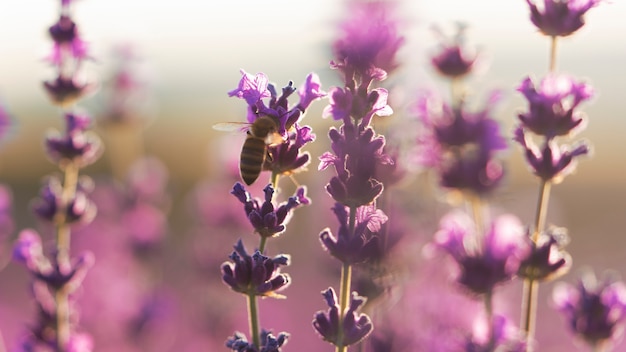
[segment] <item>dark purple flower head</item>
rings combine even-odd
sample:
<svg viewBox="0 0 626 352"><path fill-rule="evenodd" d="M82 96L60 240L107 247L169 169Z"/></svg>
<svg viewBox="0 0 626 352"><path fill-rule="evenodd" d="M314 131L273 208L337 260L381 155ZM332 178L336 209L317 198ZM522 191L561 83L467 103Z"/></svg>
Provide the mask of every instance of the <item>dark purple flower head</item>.
<svg viewBox="0 0 626 352"><path fill-rule="evenodd" d="M561 182L564 177L572 173L575 169L577 164L576 161L579 156L586 155L590 152L589 147L584 143L580 143L576 145L572 146L563 145L559 147L553 140L544 143L542 151L533 142L522 128L518 127L515 131L515 135L514 139L523 147L527 162L534 174L543 180L555 183Z"/></svg>
<svg viewBox="0 0 626 352"><path fill-rule="evenodd" d="M263 202L259 199L253 199L241 183L236 183L231 192L244 206L244 210L248 219L258 234L263 237L272 237L277 236L284 232L287 224L292 214L292 210L302 205L310 204L310 200L305 195L306 191L306 187L301 187L297 190L295 195L291 197L276 208L272 202L274 190L270 183L264 188L265 198Z"/></svg>
<svg viewBox="0 0 626 352"><path fill-rule="evenodd" d="M619 339L626 320L626 287L623 283L612 278L607 278L599 283L593 274L588 274L582 278L575 287L564 283L554 288L553 299L557 309L563 313L572 331L593 346L613 342Z"/></svg>
<svg viewBox="0 0 626 352"><path fill-rule="evenodd" d="M349 207L357 207L371 203L382 193L383 187L382 183L375 179L377 165L393 162L383 151L385 140L383 136L375 136L374 130L369 127L357 133L357 126L344 124L340 131L333 128L328 132L332 142L331 144L334 154L327 152L320 156L320 170L333 165L337 174L330 181L326 188L329 194L338 202Z"/></svg>
<svg viewBox="0 0 626 352"><path fill-rule="evenodd" d="M352 90L335 87L330 90L329 105L324 108L323 117L331 116L336 120L341 120L346 124L352 124L350 118L361 121L360 125L364 128L368 126L374 114L381 117L390 115L394 112L387 103L388 91L383 88L374 89L366 93L359 92L355 94Z"/></svg>
<svg viewBox="0 0 626 352"><path fill-rule="evenodd" d="M543 7L539 8L536 4L537 0L526 0L530 8L530 18L533 24L544 34L550 36L569 36L582 27L585 23L583 17L588 10L599 4L603 0L543 0Z"/></svg>
<svg viewBox="0 0 626 352"><path fill-rule="evenodd" d="M71 106L79 99L86 95L95 91L95 85L87 83L80 83L75 79L71 77L67 78L60 76L52 81L47 81L43 82L44 88L53 104L63 107Z"/></svg>
<svg viewBox="0 0 626 352"><path fill-rule="evenodd" d="M569 76L551 74L545 77L537 87L529 77L524 80L517 90L523 94L528 102L528 112L519 114L519 118L523 127L550 140L556 136L573 135L584 128L586 124L583 113L576 110L580 103L590 99L594 95L593 87L583 82L576 82Z"/></svg>
<svg viewBox="0 0 626 352"><path fill-rule="evenodd" d="M349 265L365 262L372 258L378 253L379 247L379 242L378 233L382 225L387 221L387 217L382 211L377 209L373 206L362 206L357 209L354 227L354 233L350 233L348 212L344 205L336 203L333 210L340 224L337 239L328 228L324 230L320 233L320 240L323 246L330 254L344 263Z"/></svg>
<svg viewBox="0 0 626 352"><path fill-rule="evenodd" d="M295 125L291 132L288 132L288 137L284 142L274 146L269 146L268 150L272 157L266 159L262 170L270 170L272 173L280 175L290 175L302 170L310 163L310 154L307 152L301 152L301 150L306 144L315 140L315 134L312 133L312 129L308 126L302 126Z"/></svg>
<svg viewBox="0 0 626 352"><path fill-rule="evenodd" d="M342 32L339 39L334 42L333 49L335 60L330 64L344 72L346 83L358 76L365 81L370 81L374 79L384 79L388 73L397 68L396 55L404 40L398 33L398 21L395 17L395 3L387 1L372 1L368 2L356 1L349 1L348 5L349 17L340 27Z"/></svg>
<svg viewBox="0 0 626 352"><path fill-rule="evenodd" d="M446 188L469 191L479 194L488 193L496 187L504 176L502 164L495 157L496 153L507 148L506 141L500 132L499 124L491 116L491 106L497 102L500 96L498 92L493 92L490 96L484 109L472 113L464 106L454 109L432 94L428 94L420 99L416 107L416 112L423 128L418 138L420 149L418 158L420 163L427 167L433 168L439 175L441 185Z"/></svg>
<svg viewBox="0 0 626 352"><path fill-rule="evenodd" d="M527 253L524 254L518 272L518 276L522 278L528 278L534 280L546 281L553 280L568 272L571 266L572 262L571 256L562 249L570 241L565 228L550 227L545 233L540 234L540 240L536 244L527 237L528 246Z"/></svg>
<svg viewBox="0 0 626 352"><path fill-rule="evenodd" d="M262 329L261 334L261 346L259 350L253 343L247 341L245 335L239 332L235 332L234 336L230 338L226 341L226 347L238 352L280 352L283 345L286 344L289 337L289 333L282 332L275 336L269 331Z"/></svg>
<svg viewBox="0 0 626 352"><path fill-rule="evenodd" d="M527 352L527 345L523 336L511 323L506 317L499 315L495 315L490 323L485 317L481 317L475 322L472 336L469 338L463 351L466 352L491 352L495 351L510 352Z"/></svg>
<svg viewBox="0 0 626 352"><path fill-rule="evenodd" d="M252 294L258 296L269 296L279 298L284 297L276 292L286 288L290 283L290 275L280 273L280 266L289 264L290 257L287 255L278 255L272 259L261 254L258 250L251 256L247 253L241 240L234 246L235 251L231 254L230 258L233 262L227 262L222 265L223 281L233 290L247 295Z"/></svg>
<svg viewBox="0 0 626 352"><path fill-rule="evenodd" d="M356 313L356 310L365 303L365 298L358 296L356 292L352 292L351 301L344 317L342 326L340 326L339 305L334 289L332 287L322 292L322 294L329 308L328 312L320 311L317 312L313 321L313 325L317 332L321 335L324 340L329 342L334 345L339 345L339 333L341 329L343 339L341 341L343 346L349 346L359 342L370 334L373 329L373 325L368 315Z"/></svg>
<svg viewBox="0 0 626 352"><path fill-rule="evenodd" d="M48 60L54 64L59 66L63 64L64 57L65 53L69 53L72 59L79 61L88 57L87 45L80 37L75 23L68 15L61 15L58 21L54 25L49 28L49 33L54 42L53 51Z"/></svg>
<svg viewBox="0 0 626 352"><path fill-rule="evenodd" d="M440 40L440 45L439 52L431 58L431 62L437 71L444 76L454 79L461 77L469 73L473 68L477 58L477 54L469 50L465 45L465 32L466 26L462 24L458 24L457 34L451 38L446 37L439 28L435 27L434 29Z"/></svg>
<svg viewBox="0 0 626 352"><path fill-rule="evenodd" d="M517 218L511 215L503 215L493 221L488 231L484 236L476 234L476 226L470 217L464 213L457 211L443 217L440 224L440 229L435 235L434 244L445 251L457 262L460 272L457 278L458 283L474 294L484 294L492 291L495 286L511 279L517 272L519 265L519 256L523 248L523 241L525 232Z"/></svg>
<svg viewBox="0 0 626 352"><path fill-rule="evenodd" d="M44 282L50 287L55 288L67 287L68 292L72 292L80 286L88 270L94 263L94 257L92 253L85 253L67 266L61 265L50 260L44 255L40 237L34 230L26 229L20 232L19 236L14 245L12 256L13 260L26 266L26 267L37 280Z"/></svg>
<svg viewBox="0 0 626 352"><path fill-rule="evenodd" d="M66 125L66 130L64 136L57 132L49 134L46 138L46 148L48 157L52 162L61 166L69 163L73 163L80 168L91 164L99 158L103 151L103 147L99 138L94 134L86 131L90 123L90 118L84 115L69 113L65 115Z"/></svg>
<svg viewBox="0 0 626 352"><path fill-rule="evenodd" d="M63 222L71 224L89 224L94 218L97 210L95 204L88 198L87 193L91 192L93 188L93 181L86 176L81 178L72 198L67 200L66 205L63 205L63 190L61 182L57 177L52 176L47 178L40 192L39 197L33 203L33 211L42 219L56 224L60 220L59 216L61 216L60 208L66 206Z"/></svg>

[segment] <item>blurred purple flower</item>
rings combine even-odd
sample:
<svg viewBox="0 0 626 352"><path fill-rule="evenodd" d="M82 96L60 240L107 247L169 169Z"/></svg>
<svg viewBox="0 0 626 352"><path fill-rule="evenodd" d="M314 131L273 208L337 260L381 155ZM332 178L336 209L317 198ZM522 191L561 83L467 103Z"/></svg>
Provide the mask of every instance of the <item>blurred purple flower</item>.
<svg viewBox="0 0 626 352"><path fill-rule="evenodd" d="M348 214L346 207L339 203L335 203L333 210L340 224L337 238L334 237L329 228L327 228L320 233L320 240L323 246L330 254L344 263L349 265L365 262L372 258L379 253L379 241L378 234L382 225L387 221L387 217L382 211L377 209L373 206L362 206L356 209L356 213L354 233L350 233Z"/></svg>
<svg viewBox="0 0 626 352"><path fill-rule="evenodd" d="M332 287L322 292L322 294L329 308L328 312L320 311L317 312L313 321L313 326L323 339L335 345L339 345L340 330L343 338L341 342L342 346L348 346L357 343L366 337L372 332L373 328L372 322L368 316L364 314L359 314L355 311L366 302L365 298L359 296L353 291L349 305L342 322L342 326L339 326L340 320L339 304L335 292Z"/></svg>
<svg viewBox="0 0 626 352"><path fill-rule="evenodd" d="M536 3L539 0L526 0L530 8L530 18L533 24L544 34L550 36L569 36L582 27L585 23L583 17L588 10L599 4L603 0L543 0L543 7L541 10Z"/></svg>
<svg viewBox="0 0 626 352"><path fill-rule="evenodd" d="M527 242L528 244L527 253L523 255L518 272L518 276L522 278L535 280L546 281L553 280L568 272L572 264L571 256L562 248L570 241L565 228L550 227L546 232L540 234L538 243L534 243L527 235Z"/></svg>
<svg viewBox="0 0 626 352"><path fill-rule="evenodd" d="M58 177L50 176L45 181L38 198L33 201L33 211L42 219L55 224L58 220L59 212L61 207L66 207L64 221L69 224L87 224L93 220L97 211L95 204L88 198L87 194L93 190L93 183L89 177L85 176L81 177L76 190L72 198L68 200L66 205L62 205L63 190L61 182Z"/></svg>
<svg viewBox="0 0 626 352"><path fill-rule="evenodd" d="M404 38L398 34L399 21L395 17L395 11L396 3L389 1L372 1L368 2L356 1L349 1L347 10L349 14L347 19L340 26L342 34L333 44L333 50L335 58L331 65L343 71L347 82L354 78L355 73L362 78L365 83L375 79L382 80L389 73L398 67L396 60L396 55L399 49L404 42Z"/></svg>
<svg viewBox="0 0 626 352"><path fill-rule="evenodd" d="M247 295L252 294L256 296L268 296L278 298L284 297L276 292L286 288L290 283L290 275L280 273L280 266L289 264L290 257L287 255L280 255L273 258L266 257L257 250L252 256L248 255L240 239L234 247L235 251L230 256L231 262L227 262L222 265L223 281L233 290Z"/></svg>
<svg viewBox="0 0 626 352"><path fill-rule="evenodd" d="M44 88L53 104L63 107L71 106L73 104L82 97L95 91L96 85L89 83L79 83L74 77L66 78L62 76L58 76L55 80L43 82Z"/></svg>
<svg viewBox="0 0 626 352"><path fill-rule="evenodd" d="M540 83L536 88L530 77L527 77L517 89L524 95L528 102L528 112L518 114L519 118L523 127L539 135L544 136L549 140L557 136L572 135L583 129L586 125L583 113L575 110L580 103L590 99L594 94L593 87L583 82L577 82L569 76L549 74Z"/></svg>
<svg viewBox="0 0 626 352"><path fill-rule="evenodd" d="M94 348L94 344L93 340L89 334L83 333L73 333L70 337L67 348L67 352L91 352Z"/></svg>
<svg viewBox="0 0 626 352"><path fill-rule="evenodd" d="M305 111L314 100L320 99L328 95L327 93L321 89L321 83L317 74L311 72L306 78L304 83L298 91L300 97L300 101L298 105L301 110Z"/></svg>
<svg viewBox="0 0 626 352"><path fill-rule="evenodd" d="M500 132L499 124L491 116L491 106L497 102L500 97L499 92L495 91L490 96L484 108L477 112L470 112L463 106L455 109L448 105L432 94L421 97L416 106L415 111L423 127L418 138L419 151L418 162L427 167L433 168L439 175L441 185L446 188L471 191L477 194L484 194L494 189L499 183L504 175L502 164L495 158L496 153L507 148L506 141Z"/></svg>
<svg viewBox="0 0 626 352"><path fill-rule="evenodd" d="M258 234L262 237L272 237L277 236L284 232L292 214L292 210L302 205L306 205L310 203L310 199L306 198L306 187L299 187L295 195L291 197L276 208L272 202L274 190L270 183L264 189L265 199L262 203L260 199L253 199L242 184L236 183L231 192L244 206L244 210L248 219Z"/></svg>
<svg viewBox="0 0 626 352"><path fill-rule="evenodd" d="M513 278L517 272L519 265L519 257L523 249L523 243L525 232L519 220L511 215L502 215L492 222L488 231L484 236L476 233L476 226L469 216L459 211L455 211L444 216L440 223L440 229L435 235L434 242L436 246L449 254L459 266L460 272L457 282L474 294L485 294L491 292L495 286Z"/></svg>
<svg viewBox="0 0 626 352"><path fill-rule="evenodd" d="M69 53L71 58L78 62L88 58L88 45L80 38L76 24L68 15L61 15L58 21L49 28L49 33L54 42L54 46L48 60L55 65L61 67L66 59L65 53Z"/></svg>
<svg viewBox="0 0 626 352"><path fill-rule="evenodd" d="M461 77L471 72L477 59L477 54L471 51L466 46L464 42L465 38L464 34L466 29L465 25L459 23L457 26L457 33L451 38L446 37L438 27L434 27L434 31L440 39L439 52L431 58L431 62L435 68L440 74L449 78L454 79Z"/></svg>
<svg viewBox="0 0 626 352"><path fill-rule="evenodd" d="M524 150L527 162L534 174L543 180L557 183L561 182L564 177L575 171L577 165L576 161L579 156L586 155L590 152L589 148L586 144L582 143L572 146L563 145L559 147L554 140L547 141L543 146L543 150L540 150L527 135L523 128L519 127L515 131L514 140L520 144Z"/></svg>
<svg viewBox="0 0 626 352"><path fill-rule="evenodd" d="M464 350L466 352L491 352L495 351L518 352L527 352L527 346L523 337L519 330L512 326L509 320L505 317L500 315L495 315L490 323L483 317L479 318L474 324L474 328L473 335L468 340Z"/></svg>
<svg viewBox="0 0 626 352"><path fill-rule="evenodd" d="M234 336L226 341L226 346L236 352L279 352L281 351L280 347L284 345L289 337L289 333L282 332L275 336L269 331L262 329L261 336L261 346L259 350L253 343L248 342L244 334L239 332L235 332Z"/></svg>
<svg viewBox="0 0 626 352"><path fill-rule="evenodd" d="M103 151L103 147L100 139L94 134L87 131L90 123L90 118L84 115L80 115L69 113L65 115L66 125L66 130L64 136L57 132L51 133L46 137L46 149L48 157L53 163L62 166L66 163L73 163L82 168L93 163L99 158Z"/></svg>
<svg viewBox="0 0 626 352"><path fill-rule="evenodd" d="M626 320L626 287L622 282L607 278L599 283L593 274L588 274L582 278L575 287L564 283L554 288L553 295L553 300L558 310L564 314L572 331L593 346L615 343L620 337Z"/></svg>

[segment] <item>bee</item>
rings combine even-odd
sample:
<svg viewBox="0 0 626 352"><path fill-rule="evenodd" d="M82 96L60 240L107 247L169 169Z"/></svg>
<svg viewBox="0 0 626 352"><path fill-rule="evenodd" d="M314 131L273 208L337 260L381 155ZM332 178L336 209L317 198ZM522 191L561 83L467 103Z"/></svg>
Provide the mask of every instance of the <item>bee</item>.
<svg viewBox="0 0 626 352"><path fill-rule="evenodd" d="M253 184L259 176L261 172L266 159L271 158L269 154L268 147L280 144L284 141L283 137L278 133L279 123L277 118L269 116L263 116L258 118L252 123L244 123L230 122L218 123L212 127L217 130L224 131L242 130L247 132L247 136L242 146L239 165L240 175L243 181L248 185Z"/></svg>

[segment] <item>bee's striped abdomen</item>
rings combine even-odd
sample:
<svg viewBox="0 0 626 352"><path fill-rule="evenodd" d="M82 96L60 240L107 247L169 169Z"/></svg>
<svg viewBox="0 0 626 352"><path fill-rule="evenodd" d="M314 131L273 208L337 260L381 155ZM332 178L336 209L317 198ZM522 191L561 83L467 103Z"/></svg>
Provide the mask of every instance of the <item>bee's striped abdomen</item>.
<svg viewBox="0 0 626 352"><path fill-rule="evenodd" d="M260 174L265 160L266 152L266 144L264 139L255 137L248 135L243 145L240 160L240 174L244 182L248 185L253 184Z"/></svg>

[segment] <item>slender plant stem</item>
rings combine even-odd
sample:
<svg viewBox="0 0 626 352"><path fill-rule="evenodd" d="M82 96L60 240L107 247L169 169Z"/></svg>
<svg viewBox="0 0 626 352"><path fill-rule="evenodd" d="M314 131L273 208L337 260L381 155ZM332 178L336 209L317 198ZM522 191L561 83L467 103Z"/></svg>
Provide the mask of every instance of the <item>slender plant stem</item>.
<svg viewBox="0 0 626 352"><path fill-rule="evenodd" d="M488 350L492 350L494 348L495 344L494 324L493 319L493 293L491 290L485 294L484 299L485 311L486 319L488 326Z"/></svg>
<svg viewBox="0 0 626 352"><path fill-rule="evenodd" d="M527 337L527 351L532 351L531 343L534 338L537 306L538 288L539 283L531 277L524 280L524 284L522 302L522 319L521 326ZM531 239L535 244L538 242L540 234L544 230L547 213L551 185L550 181L542 181L540 187L540 191L537 208L535 222L535 228Z"/></svg>
<svg viewBox="0 0 626 352"><path fill-rule="evenodd" d="M70 255L71 231L66 219L68 207L70 202L74 198L78 181L78 167L73 163L68 163L64 168L64 177L63 188L61 198L61 204L55 216L56 234L56 262L59 271L65 274L71 270ZM55 291L56 314L57 326L56 336L57 350L60 352L66 351L70 336L69 305L69 294L67 284Z"/></svg>
<svg viewBox="0 0 626 352"><path fill-rule="evenodd" d="M259 324L257 302L257 297L253 292L248 295L248 306L249 326L251 337L254 345L258 348L260 348L260 343Z"/></svg>
<svg viewBox="0 0 626 352"><path fill-rule="evenodd" d="M351 287L351 283L352 269L350 264L343 263L341 274L340 299L339 323L338 339L335 352L346 352L348 347L343 345L343 322L349 302ZM356 217L356 207L350 207L349 214L349 232L350 236L354 236Z"/></svg>
<svg viewBox="0 0 626 352"><path fill-rule="evenodd" d="M557 39L556 35L551 37L550 52L549 71L551 72L555 72L556 70L556 66L557 46Z"/></svg>

